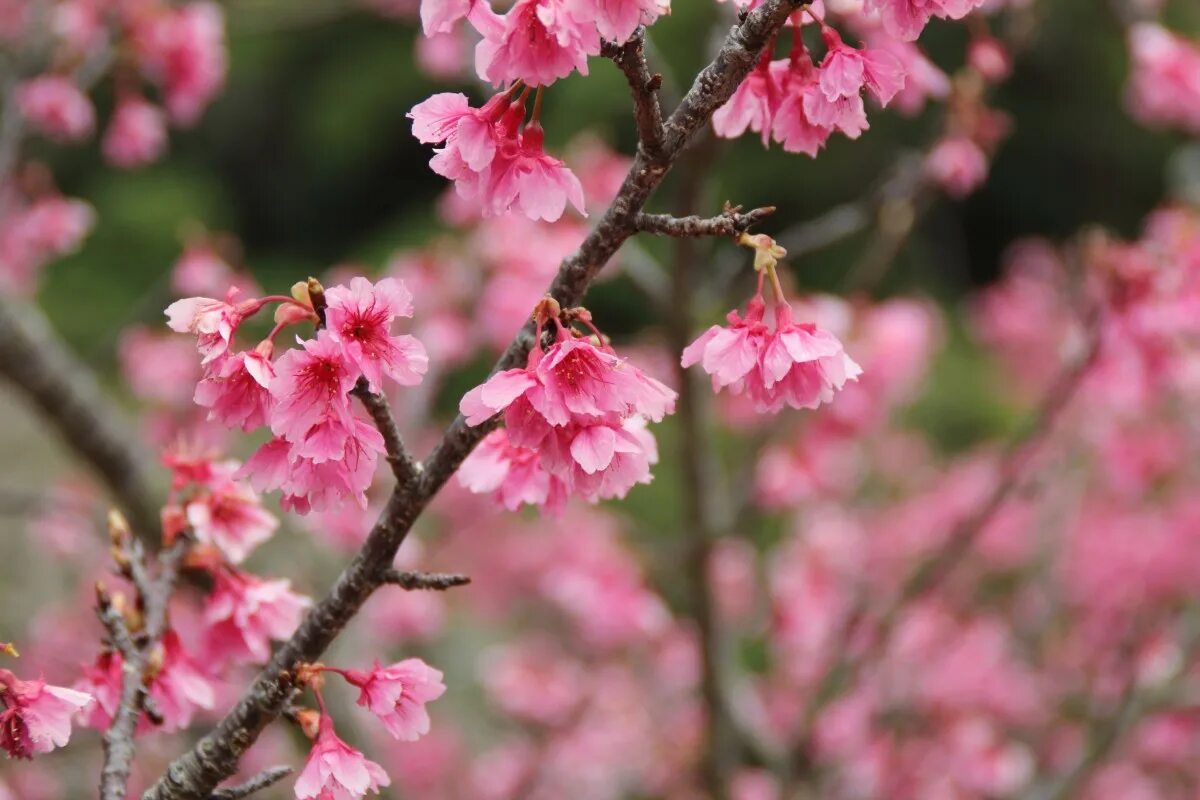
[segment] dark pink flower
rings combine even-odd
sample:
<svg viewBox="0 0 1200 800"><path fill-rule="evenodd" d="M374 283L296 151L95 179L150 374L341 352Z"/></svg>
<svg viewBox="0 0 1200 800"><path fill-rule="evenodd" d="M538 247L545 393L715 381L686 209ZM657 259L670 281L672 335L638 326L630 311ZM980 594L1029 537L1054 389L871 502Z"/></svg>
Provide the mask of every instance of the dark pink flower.
<svg viewBox="0 0 1200 800"><path fill-rule="evenodd" d="M210 373L196 385L193 401L198 405L209 409L208 419L220 422L229 427L239 427L246 432L267 424L272 398L268 388L276 373L270 359L271 345L269 341L254 350L238 352L210 366Z"/></svg>
<svg viewBox="0 0 1200 800"><path fill-rule="evenodd" d="M403 282L393 278L385 278L373 285L366 278L354 277L348 287L337 286L327 290L327 329L332 339L341 344L347 358L367 379L372 391L379 392L382 388L382 378L385 374L400 385L411 386L420 382L428 367L428 358L420 342L410 335L392 336L391 328L397 316L412 317L412 297Z"/></svg>
<svg viewBox="0 0 1200 800"><path fill-rule="evenodd" d="M199 541L218 547L232 563L242 562L254 548L271 537L278 526L278 520L263 508L258 494L249 487L226 477L208 491L203 492L186 504L185 511L188 523Z"/></svg>
<svg viewBox="0 0 1200 800"><path fill-rule="evenodd" d="M761 365L763 380L762 393L756 400L761 410L775 412L785 407L814 409L823 403L831 402L836 391L841 390L847 380L856 380L862 369L845 353L841 343L835 336L811 323L793 323L791 307L785 303L775 304L775 328L762 354Z"/></svg>
<svg viewBox="0 0 1200 800"><path fill-rule="evenodd" d="M776 113L789 95L784 87L790 67L789 60L770 61L769 54L765 53L755 68L738 87L728 101L714 113L712 121L715 134L724 138L738 138L748 130L761 134L764 145L769 142Z"/></svg>
<svg viewBox="0 0 1200 800"><path fill-rule="evenodd" d="M895 56L885 50L858 49L847 46L834 28L824 26L821 33L828 49L820 67L820 87L826 98L831 101L859 95L864 86L872 92L883 106L887 105L897 93L903 89L905 82L905 74L903 66Z"/></svg>
<svg viewBox="0 0 1200 800"><path fill-rule="evenodd" d="M431 37L436 34L448 33L454 30L460 20L467 18L474 6L480 0L420 0L420 14L423 31L426 37Z"/></svg>
<svg viewBox="0 0 1200 800"><path fill-rule="evenodd" d="M8 670L0 669L0 720L0 748L6 751L10 757L27 759L66 745L70 737L72 717L95 701L92 696L84 692L46 684L43 680L24 681L19 679Z"/></svg>
<svg viewBox="0 0 1200 800"><path fill-rule="evenodd" d="M95 114L91 102L78 86L67 77L56 75L43 75L20 85L17 89L17 104L22 115L37 131L50 138L62 142L78 141L91 135L95 126Z"/></svg>
<svg viewBox="0 0 1200 800"><path fill-rule="evenodd" d="M349 670L342 672L347 681L361 690L357 703L379 717L390 734L400 741L414 741L430 731L430 720L425 704L441 696L446 688L442 680L442 673L416 658L411 658L383 668L377 660L373 669L368 672Z"/></svg>
<svg viewBox="0 0 1200 800"><path fill-rule="evenodd" d="M579 180L563 161L547 154L543 149L544 133L540 125L535 122L529 124L519 136L505 139L491 165L481 178L479 189L486 204L485 209L488 215L502 215L515 208L531 219L555 222L563 215L568 201L581 215L586 216L582 185Z"/></svg>
<svg viewBox="0 0 1200 800"><path fill-rule="evenodd" d="M952 197L961 198L970 194L982 184L987 177L989 165L987 155L976 143L966 136L952 135L941 139L930 152L926 158L925 167L926 174Z"/></svg>
<svg viewBox="0 0 1200 800"><path fill-rule="evenodd" d="M271 431L294 445L295 455L319 462L341 459L353 427L353 414L349 394L361 372L349 358L346 350L331 331L321 329L315 339L301 341L300 349L290 349L276 361L275 369L276 374L269 387L275 402L271 415Z"/></svg>
<svg viewBox="0 0 1200 800"><path fill-rule="evenodd" d="M229 660L265 663L271 655L271 640L285 640L295 631L305 610L312 604L309 598L292 592L289 580L265 580L233 568L222 568L214 571L214 586L205 606L204 619L206 626L206 654L220 664Z"/></svg>
<svg viewBox="0 0 1200 800"><path fill-rule="evenodd" d="M594 24L601 37L612 42L622 43L629 39L639 25L651 25L659 16L670 13L670 0L567 0L570 13L582 24Z"/></svg>
<svg viewBox="0 0 1200 800"><path fill-rule="evenodd" d="M159 728L167 733L189 728L193 717L198 710L212 710L216 702L216 691L208 670L201 666L184 648L175 630L168 630L161 642L161 665L150 686L150 695L164 719Z"/></svg>
<svg viewBox="0 0 1200 800"><path fill-rule="evenodd" d="M166 119L164 113L155 105L138 96L126 96L119 101L103 138L102 151L107 160L118 167L127 168L139 167L153 162L161 156L167 145Z"/></svg>
<svg viewBox="0 0 1200 800"><path fill-rule="evenodd" d="M519 79L531 86L546 86L576 70L586 76L588 71L587 58L600 53L600 37L594 21L580 22L568 11L567 0L519 0L502 16L493 13L485 2L471 19L483 37L476 50L476 64L480 77L496 86Z"/></svg>
<svg viewBox="0 0 1200 800"><path fill-rule="evenodd" d="M510 444L506 429L491 432L463 462L457 474L458 481L463 487L476 494L491 494L500 505L511 511L516 511L523 504L538 506L551 511L561 508L567 497L567 487L563 481L547 472L541 465L541 457L537 451Z"/></svg>
<svg viewBox="0 0 1200 800"><path fill-rule="evenodd" d="M727 315L728 326L713 325L683 351L681 361L684 368L699 364L712 378L714 392L729 386L736 395L744 392L746 380L756 380L761 384L760 360L768 342L768 329L763 320L766 306L759 296L748 301L745 319L735 309Z"/></svg>
<svg viewBox="0 0 1200 800"><path fill-rule="evenodd" d="M369 760L359 751L349 746L336 735L332 722L327 713L322 713L317 736L304 767L294 787L294 793L297 800L359 800L369 792L378 793L380 788L390 785L390 780L385 771L377 764Z"/></svg>
<svg viewBox="0 0 1200 800"><path fill-rule="evenodd" d="M168 306L165 312L168 319L168 327L179 333L190 333L197 336L197 347L203 357L202 363L207 364L224 355L232 343L235 332L245 318L257 312L262 307L262 301L252 300L233 305L239 291L232 288L223 301L205 297L192 297L179 300Z"/></svg>

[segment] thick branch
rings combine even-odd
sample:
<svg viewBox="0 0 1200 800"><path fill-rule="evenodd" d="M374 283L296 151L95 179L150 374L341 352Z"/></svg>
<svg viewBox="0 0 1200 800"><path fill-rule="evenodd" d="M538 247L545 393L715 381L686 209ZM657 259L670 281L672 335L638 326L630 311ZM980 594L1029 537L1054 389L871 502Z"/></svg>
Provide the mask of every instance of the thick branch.
<svg viewBox="0 0 1200 800"><path fill-rule="evenodd" d="M727 207L723 214L710 218L695 216L675 217L668 214L637 214L636 225L639 231L656 235L678 238L722 237L735 237L745 232L775 211L775 207L758 208L743 214L738 208Z"/></svg>
<svg viewBox="0 0 1200 800"><path fill-rule="evenodd" d="M410 571L390 570L384 575L383 582L394 585L409 591L422 590L445 591L451 588L467 585L471 583L470 577L460 574L429 573Z"/></svg>
<svg viewBox="0 0 1200 800"><path fill-rule="evenodd" d="M361 378L352 393L359 398L383 437L388 460L398 484L404 485L415 479L420 473L421 465L412 458L405 446L397 424L385 397L370 391L365 378Z"/></svg>
<svg viewBox="0 0 1200 800"><path fill-rule="evenodd" d="M90 372L69 354L41 316L32 308L19 307L6 298L0 296L0 371L28 400L57 432L66 445L88 463L129 517L134 528L142 537L155 538L160 526L156 501L142 468L148 461L135 444L135 437L101 393Z"/></svg>
<svg viewBox="0 0 1200 800"><path fill-rule="evenodd" d="M233 787L217 790L210 796L210 800L240 800L277 783L292 773L293 769L289 766L276 766L260 773L244 783Z"/></svg>
<svg viewBox="0 0 1200 800"><path fill-rule="evenodd" d="M315 662L383 580L398 550L418 516L487 432L488 426L470 427L461 415L450 426L414 481L398 485L360 552L345 569L328 595L315 605L291 639L283 644L229 714L191 749L170 765L166 773L143 796L143 800L204 800L218 783L236 770L238 760L267 724L280 715L289 694L279 686L278 675L300 662ZM578 306L592 281L625 241L636 232L636 218L694 134L709 121L714 111L727 101L752 68L765 44L802 4L802 0L768 0L731 30L716 58L700 75L665 125L664 145L656 155L640 149L616 198L577 252L564 261L548 293L564 307ZM525 360L534 335L532 321L519 333L493 369L509 369Z"/></svg>
<svg viewBox="0 0 1200 800"><path fill-rule="evenodd" d="M639 28L624 45L617 45L610 42L603 42L602 54L613 61L623 72L629 84L634 105L635 117L641 147L648 155L656 155L661 150L664 134L663 115L658 92L662 85L663 75L650 72L645 55L645 28Z"/></svg>

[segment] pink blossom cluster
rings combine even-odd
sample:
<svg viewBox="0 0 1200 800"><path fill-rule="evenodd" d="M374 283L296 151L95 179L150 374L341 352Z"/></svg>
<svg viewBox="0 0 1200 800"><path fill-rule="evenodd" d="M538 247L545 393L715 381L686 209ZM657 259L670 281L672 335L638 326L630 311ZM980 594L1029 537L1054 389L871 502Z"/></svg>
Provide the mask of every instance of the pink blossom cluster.
<svg viewBox="0 0 1200 800"><path fill-rule="evenodd" d="M476 47L475 64L480 78L495 85L521 80L532 86L545 86L576 71L587 75L589 57L599 55L602 39L620 43L628 39L639 25L648 25L670 11L670 0L518 0L502 15L495 11L490 0L421 0L420 15L426 36L452 32L461 20L467 20L482 38Z"/></svg>
<svg viewBox="0 0 1200 800"><path fill-rule="evenodd" d="M884 107L905 87L906 71L900 59L886 48L856 48L846 45L837 31L821 21L821 30L826 52L819 66L815 65L802 39L799 23L795 28L794 45L787 59L772 60L772 47L765 50L757 67L713 118L714 129L720 137L735 138L750 130L760 134L765 146L773 139L790 152L799 152L815 157L835 131L855 140L869 127L862 93L867 90Z"/></svg>
<svg viewBox="0 0 1200 800"><path fill-rule="evenodd" d="M1140 23L1130 28L1129 41L1132 62L1126 101L1134 117L1147 125L1174 128L1193 134L1200 134L1200 50L1200 45L1153 23Z"/></svg>
<svg viewBox="0 0 1200 800"><path fill-rule="evenodd" d="M516 96L511 90L495 95L480 109L471 108L465 95L450 93L437 94L414 107L408 116L413 119L413 134L422 143L443 144L430 163L435 172L453 181L457 191L465 200L478 204L484 216L499 216L514 210L534 220L556 221L563 215L568 201L580 214L585 214L583 188L578 178L563 162L543 151L544 132L536 117L522 128L527 90Z"/></svg>
<svg viewBox="0 0 1200 800"><path fill-rule="evenodd" d="M698 364L711 376L714 392L727 388L735 395L747 395L758 413L777 413L785 407L814 409L831 400L850 381L857 380L862 371L858 364L848 356L836 336L812 323L795 323L793 310L778 288L771 309L771 322L767 322L767 305L762 295L763 272L760 271L758 290L748 303L744 318L735 310L728 313L726 325L713 325L682 352L682 365L688 367Z"/></svg>
<svg viewBox="0 0 1200 800"><path fill-rule="evenodd" d="M108 16L112 14L133 62L141 76L158 90L167 113L145 98L136 83L127 79L136 73L123 73L117 84L118 102L103 138L102 150L110 162L121 167L136 167L156 160L165 151L167 122L186 127L192 125L224 84L226 65L223 15L218 5L204 0L178 5L156 2L132 4L73 1L54 3L52 25L64 65L96 56L96 51L109 47L104 31ZM78 75L55 72L34 76L17 87L17 106L28 124L42 134L59 142L73 142L88 138L96 127L95 112ZM28 26L44 20L39 17L27 21ZM30 37L38 37L40 32L29 30Z"/></svg>
<svg viewBox="0 0 1200 800"><path fill-rule="evenodd" d="M658 422L674 410L675 392L619 357L593 327L597 342L575 331L549 299L538 307L537 339L524 367L497 373L464 396L459 407L469 425L478 426L503 413L505 429L494 432L464 464L459 474L462 484L476 493L494 493L498 501L510 508L528 504L559 508L572 493L592 502L625 496L634 485L651 481L650 467L658 460L654 437L646 428L646 421ZM545 350L540 339L545 323L553 323L555 342ZM576 310L569 313L591 328L587 312Z"/></svg>
<svg viewBox="0 0 1200 800"><path fill-rule="evenodd" d="M429 363L423 345L412 336L391 334L395 318L412 316L412 297L403 283L388 277L374 284L362 277L325 291L318 286L320 313L303 284L296 292L303 300L287 297L254 298L239 302L236 288L222 300L198 297L177 301L166 310L171 330L194 334L205 372L195 391L195 403L209 409L209 419L246 431L268 426L274 437L260 448L237 473L259 491L283 489L282 507L302 513L330 509L349 499L363 506L384 442L377 428L356 413L351 392L359 386L375 394L383 390L385 378L401 386L418 385ZM235 333L245 321L271 302L278 303L275 329L253 349L235 350ZM318 322L316 334L276 358L274 338L289 325Z"/></svg>
<svg viewBox="0 0 1200 800"><path fill-rule="evenodd" d="M75 252L94 225L95 217L92 207L82 201L63 197L53 192L27 199L18 196L16 192L0 188L0 205L7 205L7 210L0 217L0 291L27 294L34 289L39 270L52 260Z"/></svg>

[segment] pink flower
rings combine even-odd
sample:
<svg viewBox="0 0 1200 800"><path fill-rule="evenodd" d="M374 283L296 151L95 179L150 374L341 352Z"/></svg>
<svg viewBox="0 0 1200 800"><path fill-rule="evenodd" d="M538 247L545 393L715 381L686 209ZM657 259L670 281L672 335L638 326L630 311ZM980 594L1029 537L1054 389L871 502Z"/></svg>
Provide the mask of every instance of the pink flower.
<svg viewBox="0 0 1200 800"><path fill-rule="evenodd" d="M311 604L310 598L291 592L289 580L263 580L251 574L231 568L222 568L214 571L214 587L205 607L204 618L206 625L207 656L221 663L231 659L255 663L265 663L271 656L270 641L287 639L297 628L304 612Z"/></svg>
<svg viewBox="0 0 1200 800"><path fill-rule="evenodd" d="M271 427L276 436L284 438L295 447L295 455L318 462L341 459L353 425L353 415L349 392L356 384L360 370L348 359L346 350L330 330L320 330L315 339L300 341L302 348L289 350L277 360L275 367L276 374L269 387L276 404L271 413Z"/></svg>
<svg viewBox="0 0 1200 800"><path fill-rule="evenodd" d="M798 409L806 408L813 409L832 401L835 391L841 390L847 380L856 380L862 369L844 352L841 342L834 336L810 323L795 324L792 320L791 307L784 302L775 305L776 326L761 357L763 392L757 400L761 410L778 411L785 405Z"/></svg>
<svg viewBox="0 0 1200 800"><path fill-rule="evenodd" d="M783 76L783 91L784 99L776 110L771 122L770 135L787 152L803 153L815 158L833 132L833 128L813 123L804 108L804 96L818 86L819 74L806 54L792 59L787 72Z"/></svg>
<svg viewBox="0 0 1200 800"><path fill-rule="evenodd" d="M66 745L70 737L72 717L93 702L94 698L88 693L46 684L43 680L24 681L17 678L8 670L0 669L0 743L0 748L6 751L10 757L27 759Z"/></svg>
<svg viewBox="0 0 1200 800"><path fill-rule="evenodd" d="M714 113L712 122L715 133L724 138L738 138L748 130L761 134L764 145L769 141L775 115L786 98L783 85L790 67L788 60L771 61L766 53L755 68L738 87L728 101Z"/></svg>
<svg viewBox="0 0 1200 800"><path fill-rule="evenodd" d="M423 32L426 37L452 32L459 21L467 17L478 0L420 0L420 14Z"/></svg>
<svg viewBox="0 0 1200 800"><path fill-rule="evenodd" d="M882 22L884 30L891 36L904 41L915 41L920 35L925 26L932 17L955 19L961 19L973 10L983 4L984 0L866 0L865 7L878 13Z"/></svg>
<svg viewBox="0 0 1200 800"><path fill-rule="evenodd" d="M518 137L506 139L492 164L482 178L481 190L487 202L486 214L490 216L502 215L515 208L531 219L555 222L563 215L568 200L581 215L586 216L582 184L564 162L547 154L543 149L544 133L540 125L531 122Z"/></svg>
<svg viewBox="0 0 1200 800"><path fill-rule="evenodd" d="M837 129L851 139L856 139L869 128L862 96L857 94L849 97L838 97L831 101L817 84L804 89L801 102L804 114L810 123L821 128Z"/></svg>
<svg viewBox="0 0 1200 800"><path fill-rule="evenodd" d="M229 427L240 427L244 432L266 425L271 404L271 397L268 387L276 374L269 355L271 347L269 341L256 350L238 352L212 365L210 373L196 385L194 400L197 405L210 409L208 419L220 422Z"/></svg>
<svg viewBox="0 0 1200 800"><path fill-rule="evenodd" d="M841 389L847 380L855 380L862 370L846 354L836 337L810 323L797 324L792 321L790 305L778 302L774 307L774 331L763 321L765 305L759 295L750 300L744 320L735 310L728 315L729 326L713 326L683 351L681 363L686 367L699 363L712 377L714 392L728 386L733 394L749 394L758 413L776 413L786 405L795 408L813 408L832 400L834 392Z"/></svg>
<svg viewBox="0 0 1200 800"><path fill-rule="evenodd" d="M158 728L166 733L188 729L197 710L211 710L216 704L216 691L208 672L185 651L177 633L169 629L161 641L161 666L150 687L150 695L163 717L163 722Z"/></svg>
<svg viewBox="0 0 1200 800"><path fill-rule="evenodd" d="M172 120L176 125L189 126L196 122L200 114L224 84L227 68L224 37L224 16L220 6L213 2L195 1L176 8L167 7L147 18L147 23L135 32L135 40L143 69L149 78L163 87L166 106Z"/></svg>
<svg viewBox="0 0 1200 800"><path fill-rule="evenodd" d="M161 156L167 145L166 119L162 111L156 106L137 96L126 96L119 101L103 139L102 146L103 155L113 164L123 168L139 167L153 162Z"/></svg>
<svg viewBox="0 0 1200 800"><path fill-rule="evenodd" d="M463 487L476 494L491 494L500 505L511 511L516 511L523 504L539 506L552 511L561 507L567 497L567 487L563 481L547 472L541 465L541 458L537 451L511 445L507 431L502 429L490 433L463 462L457 474L458 481Z"/></svg>
<svg viewBox="0 0 1200 800"><path fill-rule="evenodd" d="M903 66L897 58L885 50L859 50L845 45L837 31L827 26L822 28L822 35L827 47L827 52L820 69L820 87L826 98L833 102L840 98L857 96L865 85L876 96L882 106L886 106L904 86L905 74Z"/></svg>
<svg viewBox="0 0 1200 800"><path fill-rule="evenodd" d="M203 297L195 297L179 300L168 306L165 312L168 319L168 327L179 333L191 333L197 335L197 348L203 357L202 363L207 364L224 355L232 343L235 332L245 318L257 312L262 307L262 301L250 300L233 306L233 301L239 292L232 288L224 301Z"/></svg>
<svg viewBox="0 0 1200 800"><path fill-rule="evenodd" d="M416 658L411 658L383 668L377 660L371 672L348 670L342 673L347 681L361 689L357 704L367 708L381 719L389 733L398 740L414 741L430 731L430 720L425 704L441 696L446 688L442 680L442 673Z"/></svg>
<svg viewBox="0 0 1200 800"><path fill-rule="evenodd" d="M437 93L416 106L406 115L413 120L413 136L423 143L430 144L448 143L454 154L469 171L478 172L485 170L494 160L501 137L496 127L509 105L509 93L505 92L493 96L481 109L472 109L465 95L458 93ZM444 161L451 156L443 156Z"/></svg>
<svg viewBox="0 0 1200 800"><path fill-rule="evenodd" d="M380 788L390 785L390 779L379 765L369 760L359 751L349 746L336 735L332 721L326 713L322 713L318 733L304 768L295 784L294 791L297 800L359 800L369 791L377 794Z"/></svg>
<svg viewBox="0 0 1200 800"><path fill-rule="evenodd" d="M473 19L483 38L476 48L476 67L481 78L497 85L519 79L532 86L546 86L576 70L586 76L588 71L587 58L600 53L600 38L594 21L580 22L568 11L567 0L518 0L504 16L494 15L485 3Z"/></svg>
<svg viewBox="0 0 1200 800"><path fill-rule="evenodd" d="M601 422L570 425L554 428L541 446L543 466L554 475L565 481L573 493L592 503L607 499L623 499L634 485L651 483L652 479L651 468L658 460L656 441L645 426L645 420L639 417L631 417L625 420L607 419Z"/></svg>
<svg viewBox="0 0 1200 800"><path fill-rule="evenodd" d="M670 0L569 0L568 5L573 16L582 24L593 23L602 38L617 43L622 43L628 40L639 25L651 25L659 16L670 13Z"/></svg>
<svg viewBox="0 0 1200 800"><path fill-rule="evenodd" d="M199 541L217 546L232 563L241 563L254 548L271 537L279 524L277 519L261 507L260 497L249 487L227 478L186 504L185 511L188 522Z"/></svg>
<svg viewBox="0 0 1200 800"><path fill-rule="evenodd" d="M428 368L428 359L421 343L410 335L392 336L390 330L396 316L411 317L413 312L411 295L403 282L392 278L386 278L373 285L366 278L356 277L351 280L349 288L337 286L327 290L327 328L332 339L342 345L346 357L367 379L372 391L379 392L382 387L382 376L386 374L401 386L417 385Z"/></svg>
<svg viewBox="0 0 1200 800"><path fill-rule="evenodd" d="M749 301L744 319L734 310L727 315L728 326L713 325L683 351L681 362L685 368L699 363L712 378L714 392L728 386L736 394L743 393L748 378L761 383L760 360L768 340L768 330L763 320L765 305L759 296Z"/></svg>
<svg viewBox="0 0 1200 800"><path fill-rule="evenodd" d="M65 142L78 141L91 135L95 126L95 114L90 100L69 78L55 75L43 75L22 84L17 88L17 101L20 112L31 125L44 135L56 141Z"/></svg>
<svg viewBox="0 0 1200 800"><path fill-rule="evenodd" d="M7 212L0 221L0 287L8 291L27 292L33 288L36 272L50 260L77 250L94 223L95 216L91 207L82 201L49 194L23 207L16 207Z"/></svg>
<svg viewBox="0 0 1200 800"><path fill-rule="evenodd" d="M1131 27L1129 37L1132 64L1127 96L1131 114L1144 124L1173 127L1195 134L1200 133L1200 81L1196 77L1200 72L1200 46L1172 33L1159 25L1151 23L1141 23Z"/></svg>
<svg viewBox="0 0 1200 800"><path fill-rule="evenodd" d="M142 327L133 327L125 330L120 336L118 354L122 373L133 394L139 398L160 402L176 407L186 406L191 403L193 387L201 377L201 370L194 358L194 351L190 342L172 334Z"/></svg>
<svg viewBox="0 0 1200 800"><path fill-rule="evenodd" d="M952 135L941 139L934 147L928 155L925 162L925 170L927 175L953 197L961 198L970 194L985 181L988 171L988 160L986 155L976 143L964 136Z"/></svg>

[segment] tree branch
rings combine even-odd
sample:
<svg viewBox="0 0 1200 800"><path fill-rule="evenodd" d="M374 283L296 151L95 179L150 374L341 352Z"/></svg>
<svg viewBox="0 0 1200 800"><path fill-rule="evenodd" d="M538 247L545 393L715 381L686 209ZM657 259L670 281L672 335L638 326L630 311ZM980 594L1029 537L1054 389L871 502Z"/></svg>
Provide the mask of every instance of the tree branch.
<svg viewBox="0 0 1200 800"><path fill-rule="evenodd" d="M219 781L234 773L241 755L252 745L263 728L280 714L289 695L279 684L278 675L298 663L316 661L376 588L380 586L398 550L418 516L487 432L490 426L470 427L461 415L448 428L415 480L397 486L359 553L344 570L328 595L314 606L291 639L283 645L224 719L192 748L170 764L165 774L143 795L143 800L205 800ZM654 154L641 147L615 199L578 250L562 263L548 293L564 307L578 306L594 278L636 229L636 218L692 137L730 97L751 70L765 45L804 0L768 0L730 31L714 61L702 71L666 124L661 150ZM526 359L535 330L529 321L495 365L493 371L511 368Z"/></svg>
<svg viewBox="0 0 1200 800"><path fill-rule="evenodd" d="M636 124L641 148L649 155L656 155L661 149L665 132L661 104L658 93L663 81L662 74L651 73L645 55L645 28L640 26L625 44L619 45L607 41L602 44L602 55L613 61L624 74L629 84L634 104Z"/></svg>
<svg viewBox="0 0 1200 800"><path fill-rule="evenodd" d="M122 659L122 680L119 701L111 723L103 738L104 761L101 773L100 800L125 800L130 772L136 751L135 736L142 711L148 712L147 674L155 650L166 630L167 608L188 543L186 536L180 536L172 546L159 553L157 576L152 578L147 572L144 553L139 542L133 538L122 517L109 516L114 556L120 572L134 583L142 627L133 634L125 616L102 587L97 587L98 613Z"/></svg>
<svg viewBox="0 0 1200 800"><path fill-rule="evenodd" d="M420 475L421 465L412 458L405 446L397 424L385 397L370 391L365 378L360 378L351 393L359 399L371 417L384 439L387 460L398 483L404 485L416 479Z"/></svg>
<svg viewBox="0 0 1200 800"><path fill-rule="evenodd" d="M462 574L429 573L409 571L390 570L383 575L383 583L395 585L408 591L421 590L446 591L451 588L467 585L471 583L470 577Z"/></svg>
<svg viewBox="0 0 1200 800"><path fill-rule="evenodd" d="M103 396L89 370L77 363L36 310L20 307L0 295L0 371L58 433L63 442L89 465L130 519L138 535L153 540L160 528L158 505L141 466L148 461L135 444L136 438L114 408Z"/></svg>
<svg viewBox="0 0 1200 800"><path fill-rule="evenodd" d="M636 226L639 231L656 235L680 238L719 237L735 237L745 232L765 218L775 212L776 208L770 206L756 209L742 214L739 207L731 207L727 205L722 214L711 218L704 218L694 215L682 217L675 217L668 214L653 214L639 213L636 218Z"/></svg>
<svg viewBox="0 0 1200 800"><path fill-rule="evenodd" d="M292 773L293 769L289 766L277 766L266 770L242 784L224 789L217 790L210 796L210 800L240 800L277 783Z"/></svg>

